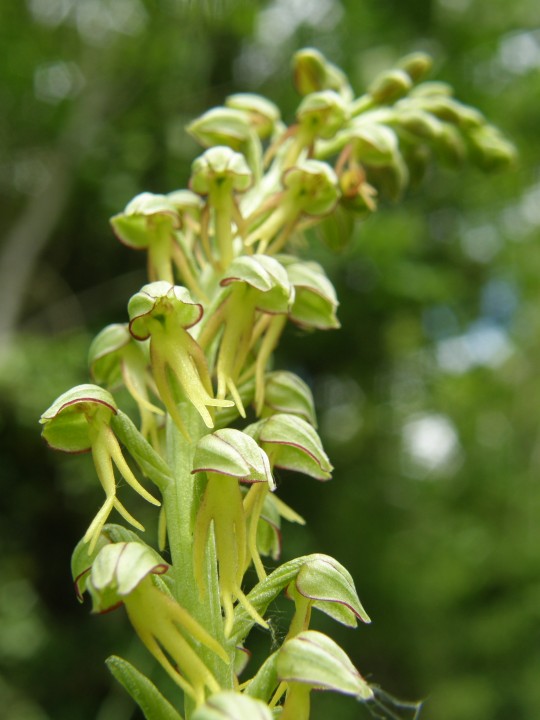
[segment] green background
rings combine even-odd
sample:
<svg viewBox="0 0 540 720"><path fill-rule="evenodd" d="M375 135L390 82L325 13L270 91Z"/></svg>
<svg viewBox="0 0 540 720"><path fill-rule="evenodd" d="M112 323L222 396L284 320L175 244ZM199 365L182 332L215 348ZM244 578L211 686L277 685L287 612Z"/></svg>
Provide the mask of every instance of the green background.
<svg viewBox="0 0 540 720"><path fill-rule="evenodd" d="M189 121L236 90L260 92L278 103L290 121L297 101L290 79L290 57L297 48L312 44L346 70L357 92L405 53L423 49L434 55L434 77L452 83L460 100L477 106L516 143L521 158L515 169L499 175L437 167L397 206L382 200L379 213L358 226L352 243L336 255L314 239L312 253L326 266L340 296L341 331L308 335L288 329L276 364L299 372L315 390L322 438L335 466L334 480L324 484L301 477L278 477L281 495L309 520L307 529L285 527L283 558L318 551L333 555L350 570L373 624L350 631L314 618L314 627L327 630L342 644L364 676L398 698L425 700L425 720L530 720L540 715L540 300L538 231L540 224L540 9L536 0L301 0L185 2L170 0L31 0L2 4L0 11L0 212L2 235L0 250L0 706L6 720L125 720L138 717L129 700L110 681L102 661L113 651L131 658L143 669L148 660L131 638L122 611L96 618L76 602L69 571L69 556L102 498L87 458L60 456L44 448L36 419L60 392L87 379L86 356L91 337L106 323L126 320L126 301L144 282L144 257L115 242L107 220L140 191L166 192L185 186L198 147L183 131ZM364 718L368 714L352 700L321 693L314 698L313 717ZM286 632L286 601L277 607L272 618L278 640ZM271 637L255 633L259 654L271 646Z"/></svg>

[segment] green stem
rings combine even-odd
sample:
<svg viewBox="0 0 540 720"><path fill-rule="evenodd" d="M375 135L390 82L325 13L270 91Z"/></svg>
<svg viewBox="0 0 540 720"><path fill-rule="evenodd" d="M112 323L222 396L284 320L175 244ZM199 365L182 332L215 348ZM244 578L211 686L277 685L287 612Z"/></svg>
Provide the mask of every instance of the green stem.
<svg viewBox="0 0 540 720"><path fill-rule="evenodd" d="M171 230L168 223L158 223L154 230L152 240L148 249L148 266L149 276L152 281L157 280L163 280L174 284L174 279L171 260Z"/></svg>
<svg viewBox="0 0 540 720"><path fill-rule="evenodd" d="M228 182L224 185L211 189L210 198L210 202L214 209L214 228L216 241L219 253L219 257L221 268L224 271L228 268L233 258L232 207L233 209L232 190Z"/></svg>
<svg viewBox="0 0 540 720"><path fill-rule="evenodd" d="M180 605L188 611L221 645L225 646L219 591L215 545L211 533L206 556L206 574L207 580L205 601L201 602L199 590L195 581L193 547L193 537L194 525L202 495L201 483L192 475L193 459L197 441L207 432L197 411L189 402L181 409L192 440L188 442L169 418L167 426L167 443L168 459L174 479L165 490L163 500L167 521L167 529L174 581L174 594ZM220 686L225 689L233 689L233 667L225 664L206 648L200 647L198 651L205 665L210 669ZM194 708L191 700L185 697L185 717L189 720Z"/></svg>

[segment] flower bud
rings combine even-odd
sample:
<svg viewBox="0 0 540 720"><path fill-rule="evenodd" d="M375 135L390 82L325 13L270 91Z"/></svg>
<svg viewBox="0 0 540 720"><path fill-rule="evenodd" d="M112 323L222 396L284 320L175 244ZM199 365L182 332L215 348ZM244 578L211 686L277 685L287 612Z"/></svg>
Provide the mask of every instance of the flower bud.
<svg viewBox="0 0 540 720"><path fill-rule="evenodd" d="M506 140L502 134L498 129L491 125L486 124L468 133L467 138L471 144L472 150L473 158L483 170L490 171L496 171L506 168L514 163L516 158L516 150L513 144Z"/></svg>
<svg viewBox="0 0 540 720"><path fill-rule="evenodd" d="M399 150L398 139L395 131L381 123L371 121L369 122L362 117L352 123L347 131L353 144L355 160L369 165L380 166L387 165L393 162Z"/></svg>
<svg viewBox="0 0 540 720"><path fill-rule="evenodd" d="M349 103L353 99L353 93L345 74L341 69L329 61L317 50L313 48L306 48L296 52L293 58L293 78L295 86L300 95L306 96L314 92L325 90L333 90L337 92Z"/></svg>
<svg viewBox="0 0 540 720"><path fill-rule="evenodd" d="M415 52L401 58L397 65L397 67L407 73L411 79L415 84L421 81L431 70L433 62L431 57L425 53L421 52Z"/></svg>
<svg viewBox="0 0 540 720"><path fill-rule="evenodd" d="M368 93L372 96L373 100L376 104L390 104L407 94L412 87L412 81L408 73L401 69L393 69L395 70L386 71L375 78L368 88Z"/></svg>
<svg viewBox="0 0 540 720"><path fill-rule="evenodd" d="M226 107L245 113L251 126L260 138L264 139L272 135L276 127L280 121L280 112L278 107L273 103L267 99L259 95L250 93L239 93L226 97Z"/></svg>

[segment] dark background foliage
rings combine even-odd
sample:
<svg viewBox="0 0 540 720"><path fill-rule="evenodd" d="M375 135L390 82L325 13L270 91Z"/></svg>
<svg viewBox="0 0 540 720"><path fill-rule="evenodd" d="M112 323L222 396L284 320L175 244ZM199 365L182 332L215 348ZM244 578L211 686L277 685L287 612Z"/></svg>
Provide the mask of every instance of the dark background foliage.
<svg viewBox="0 0 540 720"><path fill-rule="evenodd" d="M144 281L144 258L115 242L107 220L140 191L167 192L185 185L197 147L183 130L190 120L234 91L258 91L276 101L290 120L297 101L290 79L290 56L300 46L314 45L347 71L358 92L377 74L410 50L428 50L435 58L434 76L454 84L459 98L478 107L516 142L520 155L518 168L497 176L470 169L437 167L397 205L382 200L379 213L358 226L352 244L334 254L314 236L311 251L328 269L340 296L341 331L308 335L288 330L277 361L303 375L315 390L322 437L336 468L333 481L323 485L302 477L280 477L282 496L308 518L307 530L289 527L284 530L284 557L321 550L349 567L373 624L351 632L315 619L315 627L329 630L370 680L400 698L425 699L425 720L530 720L540 713L540 447L538 398L540 390L539 252L540 196L538 119L540 90L540 14L536 0L297 0L186 2L179 0L25 0L0 7L0 201L2 229L0 252L0 431L1 435L0 576L0 705L8 720L119 720L137 717L128 699L110 683L102 660L117 651L144 667L148 660L130 637L121 612L95 618L76 603L69 574L69 556L101 497L86 458L58 456L43 447L36 419L60 392L87 379L86 352L92 337L106 322L124 321L126 300ZM314 700L314 720L331 714L343 720L366 716L354 701L320 693ZM275 610L276 633L284 632L286 603ZM256 640L264 650L270 641L261 633Z"/></svg>

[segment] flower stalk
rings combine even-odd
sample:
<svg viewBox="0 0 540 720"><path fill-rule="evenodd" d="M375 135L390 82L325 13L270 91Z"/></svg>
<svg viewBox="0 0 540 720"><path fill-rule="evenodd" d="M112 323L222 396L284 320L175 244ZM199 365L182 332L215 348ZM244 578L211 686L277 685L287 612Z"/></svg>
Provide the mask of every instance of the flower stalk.
<svg viewBox="0 0 540 720"><path fill-rule="evenodd" d="M279 713L282 720L309 720L312 688L345 693L369 704L374 693L344 653L328 636L310 629L312 610L320 610L346 627L369 622L349 573L335 559L316 554L268 567L280 559L283 520L304 524L302 517L279 498L273 473L279 471L289 483L296 473L327 482L333 469L319 436L312 393L304 379L273 366L275 353L288 322L303 331L338 330L338 300L332 283L320 265L308 259L292 240L318 225L323 235L338 215L351 233L355 221L377 211L376 197L398 198L408 186L410 151L466 157L489 169L511 163L515 152L509 142L475 110L461 104L437 84L423 82L431 61L422 54L410 56L375 80L356 98L344 72L311 47L296 53L293 61L294 82L301 96L293 123L287 127L274 103L253 94L235 94L191 124L189 132L206 149L193 163L189 186L162 196L142 192L111 220L114 233L125 246L147 252L148 283L128 301L126 322L106 327L91 345L90 368L96 385L80 385L61 395L42 416L43 434L50 447L73 453L90 452L105 499L73 554L72 568L78 596L89 593L96 613L123 605L137 636L182 692L183 700L164 698L159 688L126 661L113 656L107 663L115 676L152 717L175 717L187 720L268 720ZM240 677L245 663L238 663L253 626L269 630L268 607L284 591L294 604L287 636L247 681ZM139 521L118 497L117 477L159 511L157 553ZM119 409L114 394L124 386L137 405L139 426ZM114 509L130 528L107 523ZM161 493L161 501L144 486L151 481ZM352 239L339 234L340 247Z"/></svg>

